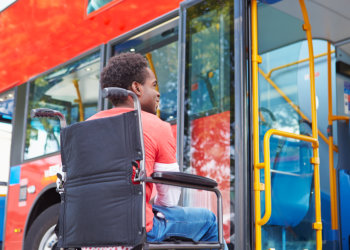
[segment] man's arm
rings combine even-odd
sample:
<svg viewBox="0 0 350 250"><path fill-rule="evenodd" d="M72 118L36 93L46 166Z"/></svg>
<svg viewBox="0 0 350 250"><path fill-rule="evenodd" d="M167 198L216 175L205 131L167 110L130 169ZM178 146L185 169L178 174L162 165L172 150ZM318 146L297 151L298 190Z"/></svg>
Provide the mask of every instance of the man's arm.
<svg viewBox="0 0 350 250"><path fill-rule="evenodd" d="M166 171L175 172L179 172L179 166L176 159L176 142L172 132L170 124L165 122L161 122L160 126L156 129L157 135L157 147L155 161L153 171L156 172L162 172ZM162 184L156 184L157 194L155 198L155 205L157 205L169 207L178 205L179 198L181 193L181 188Z"/></svg>
<svg viewBox="0 0 350 250"><path fill-rule="evenodd" d="M157 193L154 204L157 205L168 207L174 206L178 205L179 198L181 193L181 188L179 187L172 186L161 184L156 184ZM154 172L160 172L164 171L179 172L179 167L177 163L168 164L160 163L156 163L154 167Z"/></svg>

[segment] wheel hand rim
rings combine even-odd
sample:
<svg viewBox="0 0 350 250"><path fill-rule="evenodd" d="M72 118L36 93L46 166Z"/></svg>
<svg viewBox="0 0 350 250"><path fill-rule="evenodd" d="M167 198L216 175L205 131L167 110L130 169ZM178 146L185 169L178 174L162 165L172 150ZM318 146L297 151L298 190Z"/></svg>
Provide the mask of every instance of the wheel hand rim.
<svg viewBox="0 0 350 250"><path fill-rule="evenodd" d="M53 226L49 228L43 236L40 242L38 250L52 250L54 246L57 242L57 237L54 231L56 225L53 225Z"/></svg>

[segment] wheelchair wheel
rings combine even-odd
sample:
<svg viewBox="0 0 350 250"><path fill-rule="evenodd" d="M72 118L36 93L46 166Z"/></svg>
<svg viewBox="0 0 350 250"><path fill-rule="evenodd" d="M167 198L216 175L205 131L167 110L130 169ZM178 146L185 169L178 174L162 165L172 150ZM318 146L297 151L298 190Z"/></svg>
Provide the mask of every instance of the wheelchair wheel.
<svg viewBox="0 0 350 250"><path fill-rule="evenodd" d="M55 226L58 220L59 204L55 204L44 211L37 217L30 228L25 240L24 246L24 250L50 250L56 248L57 241L57 237L54 232Z"/></svg>

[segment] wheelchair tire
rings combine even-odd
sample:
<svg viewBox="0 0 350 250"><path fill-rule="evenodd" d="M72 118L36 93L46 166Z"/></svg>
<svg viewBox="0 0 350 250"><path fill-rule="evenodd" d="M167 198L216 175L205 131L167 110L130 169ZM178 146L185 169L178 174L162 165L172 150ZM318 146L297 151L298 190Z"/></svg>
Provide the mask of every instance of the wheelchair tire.
<svg viewBox="0 0 350 250"><path fill-rule="evenodd" d="M24 246L24 250L42 250L55 249L57 244L57 238L54 232L55 226L58 220L59 208L59 204L55 204L43 211L35 220L31 226L27 235L25 239Z"/></svg>

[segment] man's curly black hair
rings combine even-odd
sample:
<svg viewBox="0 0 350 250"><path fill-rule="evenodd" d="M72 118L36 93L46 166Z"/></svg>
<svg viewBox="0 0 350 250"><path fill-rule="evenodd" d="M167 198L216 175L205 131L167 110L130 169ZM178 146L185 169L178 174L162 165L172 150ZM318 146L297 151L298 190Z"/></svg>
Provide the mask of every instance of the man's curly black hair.
<svg viewBox="0 0 350 250"><path fill-rule="evenodd" d="M131 85L134 81L144 84L145 80L148 76L148 72L145 70L148 66L147 61L141 54L127 52L119 54L110 58L106 66L103 70L101 74L100 83L102 89L108 87L117 87L127 89L129 89ZM123 102L125 100L121 100L112 97L110 100L114 106L115 106Z"/></svg>

